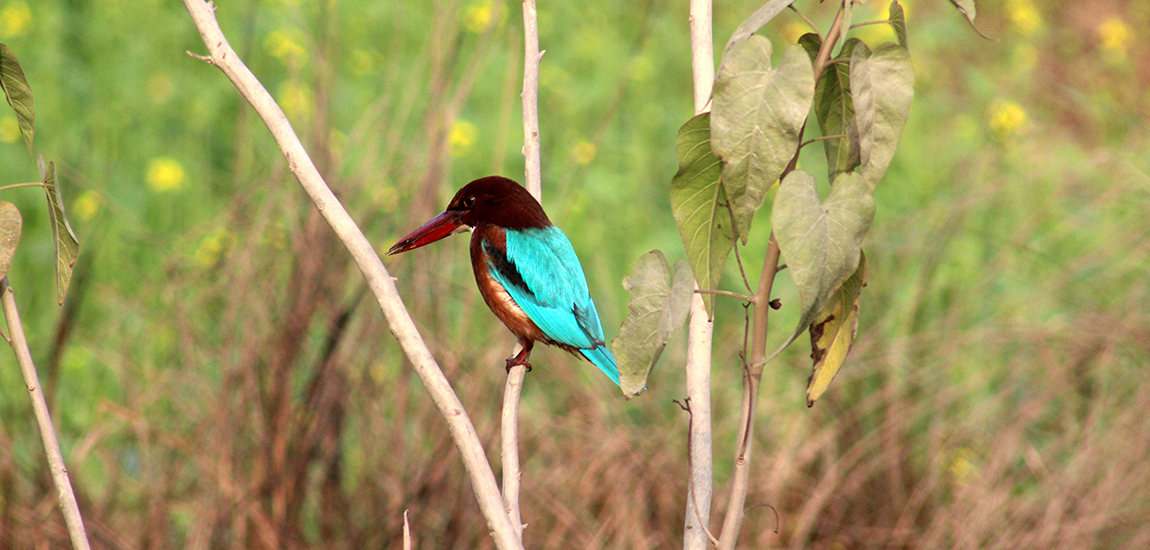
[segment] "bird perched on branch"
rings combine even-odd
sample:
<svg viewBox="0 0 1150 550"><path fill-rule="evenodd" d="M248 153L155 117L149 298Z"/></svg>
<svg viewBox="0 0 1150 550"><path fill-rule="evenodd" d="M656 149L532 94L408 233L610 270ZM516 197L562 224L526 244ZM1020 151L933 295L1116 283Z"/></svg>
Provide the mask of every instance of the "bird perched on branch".
<svg viewBox="0 0 1150 550"><path fill-rule="evenodd" d="M466 230L472 231L470 254L476 282L487 305L518 339L523 349L505 362L508 370L519 364L531 368L529 360L534 343L540 341L582 356L598 367L618 385L619 375L615 358L606 346L600 320L590 295L581 265L567 237L550 221L537 200L518 183L500 176L489 176L471 182L459 190L443 213L431 219L390 248L389 255L405 252Z"/></svg>

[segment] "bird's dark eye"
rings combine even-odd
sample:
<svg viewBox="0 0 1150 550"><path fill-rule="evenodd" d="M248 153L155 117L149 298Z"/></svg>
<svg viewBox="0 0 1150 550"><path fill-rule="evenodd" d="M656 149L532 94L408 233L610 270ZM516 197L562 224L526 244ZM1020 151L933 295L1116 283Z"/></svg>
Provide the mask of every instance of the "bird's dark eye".
<svg viewBox="0 0 1150 550"><path fill-rule="evenodd" d="M467 196L462 199L462 205L467 208L469 208L473 206L475 202L475 196Z"/></svg>

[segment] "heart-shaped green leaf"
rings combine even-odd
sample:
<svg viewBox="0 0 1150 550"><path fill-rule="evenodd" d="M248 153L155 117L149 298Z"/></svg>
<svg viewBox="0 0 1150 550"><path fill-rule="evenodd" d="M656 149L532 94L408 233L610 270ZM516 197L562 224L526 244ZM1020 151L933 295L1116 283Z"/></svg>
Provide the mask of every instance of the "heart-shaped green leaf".
<svg viewBox="0 0 1150 550"><path fill-rule="evenodd" d="M627 397L638 395L646 388L648 376L664 349L671 334L686 322L694 281L689 265L684 261L677 262L674 277L663 253L655 250L641 256L632 266L631 272L623 281L624 287L631 292L629 311L611 347L616 358L620 374L620 387Z"/></svg>
<svg viewBox="0 0 1150 550"><path fill-rule="evenodd" d="M874 202L866 182L856 173L845 173L836 178L831 193L825 202L819 201L814 178L803 171L797 170L790 173L780 185L772 211L772 222L777 241L787 266L800 294L800 318L795 330L766 360L770 360L805 331L843 283L856 271L861 251L861 244L875 212Z"/></svg>
<svg viewBox="0 0 1150 550"><path fill-rule="evenodd" d="M869 56L864 48L855 48L851 57L850 72L850 83L855 110L855 122L859 136L860 171L872 190L882 178L897 148L898 142L908 117L914 92L913 88L914 78L913 67L907 50L898 44L887 43L880 46Z"/></svg>
<svg viewBox="0 0 1150 550"><path fill-rule="evenodd" d="M810 60L802 47L793 44L787 47L777 68L771 68L771 42L760 36L753 36L732 46L725 55L714 88L711 126L712 148L723 161L722 184L730 201L736 224L735 233L746 243L752 219L769 190L793 157L798 146L803 124L810 109L814 88L813 74Z"/></svg>
<svg viewBox="0 0 1150 550"><path fill-rule="evenodd" d="M835 59L843 61L831 63L823 73L815 88L814 109L823 136L828 137L823 142L828 164L828 181L833 181L839 173L853 171L859 164L859 137L855 119L855 109L851 94L849 59L856 47L866 49L866 45L856 38L851 38L844 42L840 55Z"/></svg>
<svg viewBox="0 0 1150 550"><path fill-rule="evenodd" d="M720 181L722 163L712 151L710 136L710 113L703 113L692 118L680 129L676 142L676 151L679 169L672 181L670 196L673 213L683 241L687 256L700 289L715 289L718 285L725 262L734 245L735 239L732 226L732 215L728 201ZM705 294L703 299L709 314L712 314L713 295Z"/></svg>

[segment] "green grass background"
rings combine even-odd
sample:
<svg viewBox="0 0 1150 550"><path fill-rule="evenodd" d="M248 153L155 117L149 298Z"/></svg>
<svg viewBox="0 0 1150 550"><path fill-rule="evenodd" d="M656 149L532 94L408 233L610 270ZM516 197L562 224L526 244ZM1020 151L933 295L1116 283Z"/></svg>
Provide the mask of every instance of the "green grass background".
<svg viewBox="0 0 1150 550"><path fill-rule="evenodd" d="M1150 2L979 2L979 37L946 1L906 1L916 98L900 147L875 196L878 211L865 246L869 268L856 347L829 391L811 410L803 405L809 358L802 338L764 373L744 544L756 548L1150 548L1150 284L1150 150L1146 122L1150 113ZM339 244L304 198L265 129L218 70L185 54L205 49L180 2L154 0L2 0L0 37L18 56L35 94L37 150L56 164L82 251L67 309L55 305L52 241L42 191L24 188L3 193L24 214L25 230L10 276L95 548L399 548L403 510L409 510L417 548L492 548L448 435ZM217 14L231 43L285 109L330 184L380 251L439 210L459 185L494 172L521 179L521 27L520 2L219 1ZM545 207L579 252L607 332L613 338L629 298L620 283L633 259L653 248L684 256L668 203L676 129L692 115L686 1L561 1L539 3L542 62L540 101ZM625 402L605 378L558 350L539 350L524 390L522 440L525 541L532 548L670 548L681 544L687 418L671 400L683 398L683 338L672 341L644 396ZM514 340L477 299L462 236L385 262L494 458L503 369ZM0 549L67 546L19 369L9 355L0 359ZM714 367L716 513L723 513L738 413L743 308L732 300L718 299ZM0 115L0 185L34 181L36 171L8 115ZM717 48L758 3L719 0L714 7ZM764 207L740 256L753 278L764 255L770 217ZM771 317L774 340L790 331L797 295L784 270L775 291L785 307ZM780 47L805 30L788 11L761 31ZM816 2L796 4L824 30L834 13ZM868 2L855 10L855 21L885 18L885 2ZM873 44L892 37L884 25L855 31ZM821 149L808 149L801 164L823 174ZM743 284L732 260L722 286L737 292Z"/></svg>

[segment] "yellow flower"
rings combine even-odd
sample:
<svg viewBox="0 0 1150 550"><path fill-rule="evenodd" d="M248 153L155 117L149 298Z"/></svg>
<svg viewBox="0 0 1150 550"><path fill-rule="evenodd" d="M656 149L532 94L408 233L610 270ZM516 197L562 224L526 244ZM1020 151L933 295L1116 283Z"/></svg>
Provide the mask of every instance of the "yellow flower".
<svg viewBox="0 0 1150 550"><path fill-rule="evenodd" d="M103 202L101 196L90 190L85 190L71 205L72 210L80 220L87 221L91 220L98 212Z"/></svg>
<svg viewBox="0 0 1150 550"><path fill-rule="evenodd" d="M472 33L480 33L485 31L492 22L495 17L499 17L496 22L497 26L502 24L505 20L507 15L506 10L497 8L491 0L483 0L471 4L465 8L463 16L463 26L466 31Z"/></svg>
<svg viewBox="0 0 1150 550"><path fill-rule="evenodd" d="M988 111L988 125L999 141L1005 141L1018 132L1027 121L1027 113L1019 104L1013 101L1006 100L995 103Z"/></svg>
<svg viewBox="0 0 1150 550"><path fill-rule="evenodd" d="M1008 0L1005 7L1007 18L1014 29L1024 36L1032 36L1040 27L1042 22L1040 14L1034 6L1031 0Z"/></svg>
<svg viewBox="0 0 1150 550"><path fill-rule="evenodd" d="M977 455L971 449L964 447L960 447L954 451L948 469L953 481L961 483L977 473L977 467L973 462Z"/></svg>
<svg viewBox="0 0 1150 550"><path fill-rule="evenodd" d="M288 81L280 86L276 95L277 101L287 116L298 121L310 117L314 111L314 102L311 90L293 81Z"/></svg>
<svg viewBox="0 0 1150 550"><path fill-rule="evenodd" d="M460 157L465 155L469 152L477 137L477 130L475 126L466 120L458 119L452 124L448 139L451 150L452 157Z"/></svg>
<svg viewBox="0 0 1150 550"><path fill-rule="evenodd" d="M1133 38L1132 31L1120 17L1111 17L1099 25L1096 29L1096 33L1099 39L1101 50L1108 59L1114 61L1121 61L1127 59L1127 52Z"/></svg>
<svg viewBox="0 0 1150 550"><path fill-rule="evenodd" d="M573 157L576 163L583 165L588 165L593 161L597 153L597 147L592 143L585 141L581 141L573 147Z"/></svg>
<svg viewBox="0 0 1150 550"><path fill-rule="evenodd" d="M222 226L216 228L213 232L203 238L194 253L194 257L197 263L202 267L209 267L214 265L231 249L235 242L235 238L227 228Z"/></svg>
<svg viewBox="0 0 1150 550"><path fill-rule="evenodd" d="M305 59L306 49L300 44L305 40L302 34L298 29L290 28L272 31L265 40L264 44L265 50L271 55L289 64L301 64Z"/></svg>
<svg viewBox="0 0 1150 550"><path fill-rule="evenodd" d="M31 18L31 11L26 3L20 0L9 3L0 12L0 37L9 38L19 37L25 34L30 26Z"/></svg>
<svg viewBox="0 0 1150 550"><path fill-rule="evenodd" d="M18 122L14 116L10 115L6 115L0 118L0 140L1 140L7 143L12 143L19 139L21 135Z"/></svg>
<svg viewBox="0 0 1150 550"><path fill-rule="evenodd" d="M182 188L186 178L185 170L177 160L169 157L156 157L149 162L146 178L146 182L153 192L159 193L178 190Z"/></svg>

